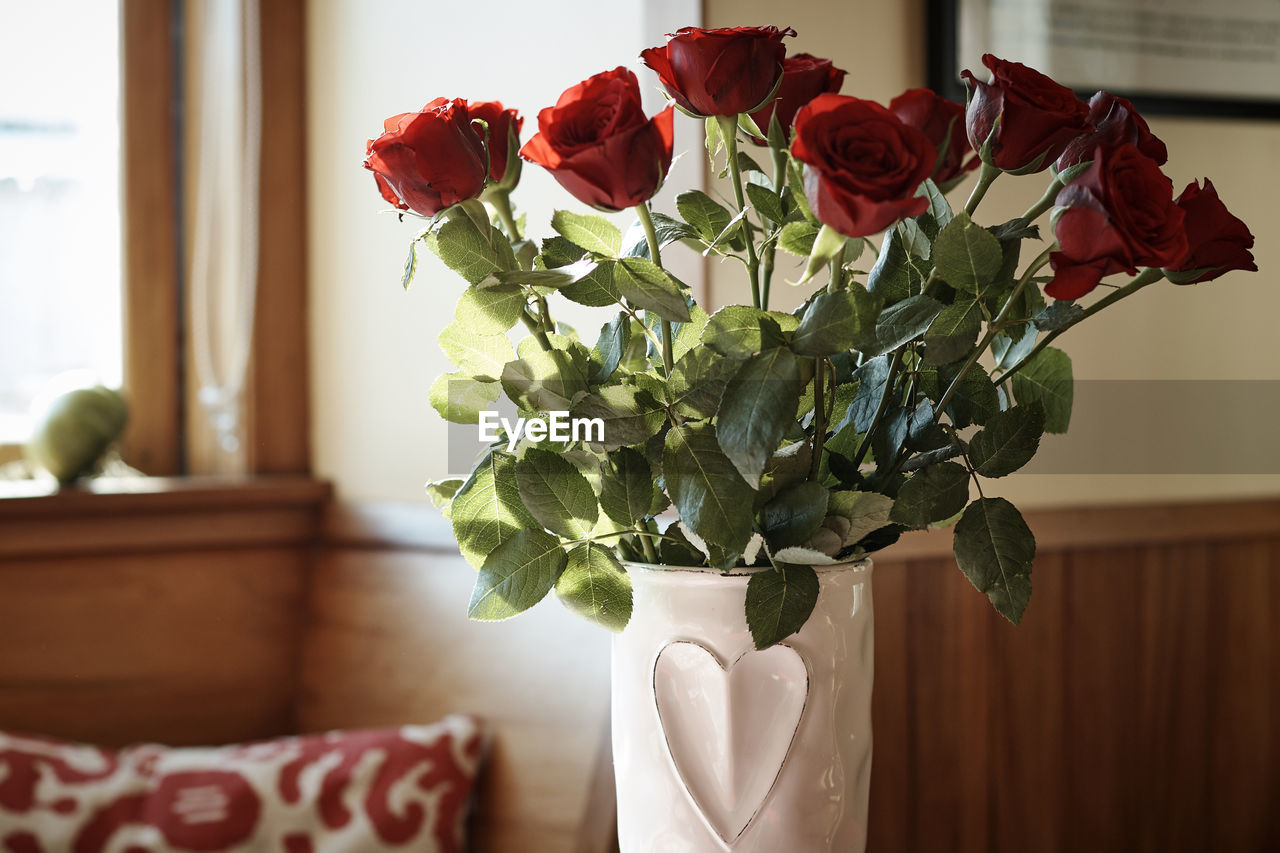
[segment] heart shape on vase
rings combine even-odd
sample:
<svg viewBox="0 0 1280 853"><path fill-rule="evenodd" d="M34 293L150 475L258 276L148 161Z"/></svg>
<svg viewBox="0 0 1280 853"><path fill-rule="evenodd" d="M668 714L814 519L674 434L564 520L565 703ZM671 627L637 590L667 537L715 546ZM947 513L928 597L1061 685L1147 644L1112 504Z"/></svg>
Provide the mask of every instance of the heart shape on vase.
<svg viewBox="0 0 1280 853"><path fill-rule="evenodd" d="M747 829L776 783L799 726L808 695L809 675L805 662L792 647L779 644L762 651L749 651L727 665L705 647L689 641L672 641L659 652L654 667L654 693L657 711L673 764L698 812L725 844L731 844Z"/></svg>

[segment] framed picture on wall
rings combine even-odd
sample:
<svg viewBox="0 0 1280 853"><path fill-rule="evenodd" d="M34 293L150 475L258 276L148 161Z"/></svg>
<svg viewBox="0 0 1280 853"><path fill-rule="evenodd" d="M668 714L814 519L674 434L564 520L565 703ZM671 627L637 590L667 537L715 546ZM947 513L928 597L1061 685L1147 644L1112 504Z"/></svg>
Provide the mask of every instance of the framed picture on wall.
<svg viewBox="0 0 1280 853"><path fill-rule="evenodd" d="M1100 88L1132 99L1142 112L1191 115L1280 118L1280 2L1273 0L1155 0L929 0L929 83L939 92L963 102L965 93L958 74L966 67L985 80L981 59L984 52L1028 64L1088 97Z"/></svg>

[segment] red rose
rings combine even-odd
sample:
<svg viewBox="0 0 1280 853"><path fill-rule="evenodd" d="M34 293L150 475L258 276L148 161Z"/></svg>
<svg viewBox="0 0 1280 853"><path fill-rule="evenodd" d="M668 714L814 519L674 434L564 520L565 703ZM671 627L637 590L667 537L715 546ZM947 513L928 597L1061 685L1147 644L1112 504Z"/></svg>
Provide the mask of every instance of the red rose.
<svg viewBox="0 0 1280 853"><path fill-rule="evenodd" d="M928 207L926 198L914 196L920 184L933 173L937 157L936 147L923 132L905 124L886 108L874 102L833 94L822 94L810 102L796 116L792 154L805 164L805 192L816 218L847 236L858 237L874 234L901 217L916 216Z"/></svg>
<svg viewBox="0 0 1280 853"><path fill-rule="evenodd" d="M666 46L646 49L641 54L644 63L658 74L663 87L682 108L695 115L735 115L756 110L772 94L782 73L785 50L782 38L796 35L793 30L774 27L745 27L718 29L705 29L685 27L670 35Z"/></svg>
<svg viewBox="0 0 1280 853"><path fill-rule="evenodd" d="M655 195L671 165L673 144L673 107L668 107L650 120L644 114L636 74L621 67L596 75L564 92L554 106L542 110L538 116L539 131L522 149L521 156L548 169L564 188L587 205L608 210L620 210L638 205Z"/></svg>
<svg viewBox="0 0 1280 853"><path fill-rule="evenodd" d="M986 53L982 61L993 74L990 83L979 82L968 69L961 74L970 93L966 116L967 132L971 144L984 160L1005 171L1022 174L1040 171L1054 162L1074 139L1089 132L1088 109L1070 90L1037 71L1019 63L1002 60Z"/></svg>
<svg viewBox="0 0 1280 853"><path fill-rule="evenodd" d="M751 118L764 133L769 133L771 119L775 114L784 133L788 137L797 111L819 94L839 92L846 74L844 70L834 67L831 60L815 57L805 52L784 58L782 80L775 98L763 107L751 114ZM751 138L757 144L766 144L764 140Z"/></svg>
<svg viewBox="0 0 1280 853"><path fill-rule="evenodd" d="M385 199L401 210L412 210L424 216L432 216L451 205L478 196L483 189L486 177L484 144L471 123L471 116L465 101L437 98L419 111L395 116L385 120L383 134L367 144L366 168L374 172L377 185Z"/></svg>
<svg viewBox="0 0 1280 853"><path fill-rule="evenodd" d="M513 132L517 142L523 123L523 119L516 110L505 108L499 101L470 102L469 111L472 118L485 121L488 126L489 175L494 183L503 181L508 166L509 142Z"/></svg>
<svg viewBox="0 0 1280 853"><path fill-rule="evenodd" d="M932 178L938 185L944 185L976 167L979 161L976 156L965 161L965 156L972 151L963 128L965 110L963 106L940 96L928 89L913 89L903 93L890 101L889 110L905 124L921 130L939 151L939 158Z"/></svg>
<svg viewBox="0 0 1280 853"><path fill-rule="evenodd" d="M1060 172L1088 159L1098 147L1112 148L1125 143L1132 143L1144 154L1162 166L1168 159L1166 145L1151 132L1147 123L1128 100L1100 90L1089 101L1089 120L1094 129L1092 133L1072 140L1057 161L1056 168Z"/></svg>
<svg viewBox="0 0 1280 853"><path fill-rule="evenodd" d="M1254 238L1245 223L1230 213L1220 199L1210 180L1205 178L1203 190L1193 180L1175 202L1185 215L1185 229L1189 246L1188 254L1177 263L1167 275L1176 284L1191 284L1216 278L1230 270L1257 271L1256 263L1250 251L1254 244ZM1203 271L1196 275L1177 275L1178 270L1189 274L1198 270Z"/></svg>
<svg viewBox="0 0 1280 853"><path fill-rule="evenodd" d="M1187 255L1188 244L1184 226L1184 213L1172 200L1172 184L1156 163L1129 143L1113 149L1097 149L1091 166L1059 192L1054 229L1061 250L1050 255L1055 277L1046 287L1046 293L1057 299L1073 300L1091 291L1104 276L1120 272L1136 273L1139 266L1162 267L1177 263Z"/></svg>

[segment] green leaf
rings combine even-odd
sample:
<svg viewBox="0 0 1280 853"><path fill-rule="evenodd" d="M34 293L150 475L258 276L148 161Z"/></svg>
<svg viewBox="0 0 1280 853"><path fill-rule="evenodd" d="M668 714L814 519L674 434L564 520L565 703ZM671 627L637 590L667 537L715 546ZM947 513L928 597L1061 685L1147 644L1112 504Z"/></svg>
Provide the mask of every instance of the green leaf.
<svg viewBox="0 0 1280 853"><path fill-rule="evenodd" d="M811 566L784 565L775 570L755 573L748 582L746 596L746 618L756 649L762 650L774 645L799 630L809 618L817 602L820 586L816 571Z"/></svg>
<svg viewBox="0 0 1280 853"><path fill-rule="evenodd" d="M691 319L687 322L683 322L674 326L675 333L672 347L673 357L677 361L693 349L700 348L702 334L710 318L700 306L693 304L690 308Z"/></svg>
<svg viewBox="0 0 1280 853"><path fill-rule="evenodd" d="M501 379L503 389L509 398L526 411L568 411L579 393L585 391L587 386L585 371L568 352L557 348L547 351L537 349L526 352L525 357L507 363L503 369Z"/></svg>
<svg viewBox="0 0 1280 853"><path fill-rule="evenodd" d="M879 308L877 300L855 281L848 290L820 294L808 305L791 342L791 348L797 355L812 356L823 356L851 349L856 341L866 336L868 330L873 329Z"/></svg>
<svg viewBox="0 0 1280 853"><path fill-rule="evenodd" d="M473 285L464 290L455 306L454 315L457 322L472 333L484 335L500 335L512 328L518 322L526 303L525 291L517 285L499 285L482 288Z"/></svg>
<svg viewBox="0 0 1280 853"><path fill-rule="evenodd" d="M790 222L783 226L778 239L778 247L784 251L800 257L808 258L812 251L815 240L821 230L821 226L807 221Z"/></svg>
<svg viewBox="0 0 1280 853"><path fill-rule="evenodd" d="M451 518L454 535L463 556L475 567L479 568L491 552L519 531L539 526L525 508L521 500L515 478L515 458L507 454L491 452L472 472L469 478L459 489L452 502Z"/></svg>
<svg viewBox="0 0 1280 853"><path fill-rule="evenodd" d="M684 295L673 279L659 266L643 258L625 258L618 261L614 269L614 282L621 295L638 307L653 312L670 321L687 322L691 317Z"/></svg>
<svg viewBox="0 0 1280 853"><path fill-rule="evenodd" d="M679 522L672 522L664 532L665 539L659 543L659 555L662 562L667 565L693 567L700 566L705 563L705 556L689 541L681 527Z"/></svg>
<svg viewBox="0 0 1280 853"><path fill-rule="evenodd" d="M493 550L480 568L468 610L469 618L479 621L495 621L510 618L537 604L554 586L566 566L567 558L558 539L540 530L529 529L520 531Z"/></svg>
<svg viewBox="0 0 1280 853"><path fill-rule="evenodd" d="M477 424L479 420L479 411L490 409L502 393L498 382L485 381L459 373L450 373L439 376L429 390L429 403L441 417L450 422L464 424Z"/></svg>
<svg viewBox="0 0 1280 853"><path fill-rule="evenodd" d="M963 210L950 221L940 232L934 244L932 258L939 275L949 284L958 289L978 294L1000 270L1003 258L1000 242L990 232L973 222Z"/></svg>
<svg viewBox="0 0 1280 853"><path fill-rule="evenodd" d="M774 549L803 545L821 525L827 513L829 493L827 488L816 482L804 481L786 488L764 506L761 512L762 525L767 539Z"/></svg>
<svg viewBox="0 0 1280 853"><path fill-rule="evenodd" d="M599 624L616 633L624 629L629 621L633 605L632 587L630 578L614 555L606 547L592 543L586 543L569 550L566 567L555 584L556 595L570 611Z"/></svg>
<svg viewBox="0 0 1280 853"><path fill-rule="evenodd" d="M869 429L880 400L884 394L889 375L889 357L879 356L865 362L853 373L857 384L857 390L842 419L832 431L840 433L851 422L857 432L864 433Z"/></svg>
<svg viewBox="0 0 1280 853"><path fill-rule="evenodd" d="M574 282L563 287L559 292L566 298L574 302L591 307L601 307L615 304L621 302L621 295L615 282L614 268L615 261L602 261L591 273Z"/></svg>
<svg viewBox="0 0 1280 853"><path fill-rule="evenodd" d="M578 281L594 272L599 264L594 258L584 258L564 266L540 270L524 270L520 269L496 272L489 278L496 283L545 287L559 289Z"/></svg>
<svg viewBox="0 0 1280 853"><path fill-rule="evenodd" d="M681 240L690 239L696 240L699 236L695 230L684 222L659 212L652 212L652 218L660 249L670 244ZM651 259L647 237L641 228L633 245L626 250L626 255Z"/></svg>
<svg viewBox="0 0 1280 853"><path fill-rule="evenodd" d="M795 355L785 348L777 347L753 356L744 362L725 389L717 416L716 431L721 447L745 480L754 488L759 486L760 478L768 459L778 447L789 421L793 421L802 385L799 364Z"/></svg>
<svg viewBox="0 0 1280 853"><path fill-rule="evenodd" d="M1012 391L1017 401L1025 405L1038 400L1043 406L1045 413L1045 431L1052 433L1063 433L1067 431L1070 421L1074 392L1071 359L1064 351L1051 347L1047 347L1012 375Z"/></svg>
<svg viewBox="0 0 1280 853"><path fill-rule="evenodd" d="M885 233L877 260L868 274L867 288L870 293L882 300L884 304L893 304L912 295L911 280L908 267L908 255L903 243L902 235L897 228L890 228Z"/></svg>
<svg viewBox="0 0 1280 853"><path fill-rule="evenodd" d="M447 520L450 516L450 506L453 498L463 484L463 480L458 478L450 478L437 481L431 481L426 484L425 490L434 507L441 510L443 515Z"/></svg>
<svg viewBox="0 0 1280 853"><path fill-rule="evenodd" d="M543 526L562 537L570 539L583 538L592 531L598 518L598 508L595 495L585 477L570 463L557 454L546 450L528 449L517 463L515 470L520 497L526 509Z"/></svg>
<svg viewBox="0 0 1280 853"><path fill-rule="evenodd" d="M597 343L594 349L590 377L591 383L602 383L608 380L616 370L629 346L631 334L631 319L625 312L621 312L602 327Z"/></svg>
<svg viewBox="0 0 1280 853"><path fill-rule="evenodd" d="M731 358L743 359L763 350L765 342L764 330L768 321L779 319L776 315L749 306L731 305L721 309L711 316L701 336L702 343L717 353ZM791 317L793 323L798 322Z"/></svg>
<svg viewBox="0 0 1280 853"><path fill-rule="evenodd" d="M977 300L958 301L943 309L924 334L924 361L929 364L939 365L952 363L968 355L974 348L983 319L980 305Z"/></svg>
<svg viewBox="0 0 1280 853"><path fill-rule="evenodd" d="M666 401L681 416L699 419L713 416L718 408L726 385L738 368L738 362L719 355L709 347L699 347L690 350L678 359L665 386Z"/></svg>
<svg viewBox="0 0 1280 853"><path fill-rule="evenodd" d="M986 371L980 364L973 364L965 374L947 407L946 411L955 427L961 429L973 424L984 425L991 416L1000 411L999 394ZM939 366L938 375L943 389L948 388L958 374L961 364Z"/></svg>
<svg viewBox="0 0 1280 853"><path fill-rule="evenodd" d="M744 550L752 532L752 519L747 509L752 505L753 492L721 449L713 426L708 420L675 426L667 433L663 455L663 475L668 491L682 520L697 535L708 542L739 553Z"/></svg>
<svg viewBox="0 0 1280 853"><path fill-rule="evenodd" d="M983 429L976 433L969 441L969 459L976 472L983 477L994 478L1005 476L1019 469L1032 459L1038 448L1040 439L1044 431L1045 411L1038 400L1029 404L1015 406L1005 411L995 413L987 421Z"/></svg>
<svg viewBox="0 0 1280 853"><path fill-rule="evenodd" d="M1073 325L1085 316L1085 310L1071 301L1055 300L1052 304L1035 315L1034 320L1035 327L1042 331L1058 331Z"/></svg>
<svg viewBox="0 0 1280 853"><path fill-rule="evenodd" d="M705 241L710 242L715 240L729 224L734 214L700 190L689 190L679 195L676 200L676 205L680 215Z"/></svg>
<svg viewBox="0 0 1280 853"><path fill-rule="evenodd" d="M1002 498L981 498L970 504L955 526L953 548L959 567L975 588L987 595L996 611L1015 624L1019 623L1028 603L1031 592L1031 571L1036 549L1034 536L1013 504Z"/></svg>
<svg viewBox="0 0 1280 853"><path fill-rule="evenodd" d="M953 212L944 194L932 179L927 179L919 188L916 194L925 197L929 200L929 209L921 218L928 217L930 227L925 229L935 238L938 232L953 220ZM958 132L964 132L962 125Z"/></svg>
<svg viewBox="0 0 1280 853"><path fill-rule="evenodd" d="M417 240L410 243L408 255L405 262L402 277L402 286L406 291L414 279L418 265Z"/></svg>
<svg viewBox="0 0 1280 853"><path fill-rule="evenodd" d="M621 249L622 236L620 231L613 223L601 216L588 214L580 214L563 210L557 210L552 214L552 228L572 243L592 253L611 258L617 257Z"/></svg>
<svg viewBox="0 0 1280 853"><path fill-rule="evenodd" d="M771 189L756 183L750 183L745 187L746 195L760 216L773 223L782 223L785 218L781 197Z"/></svg>
<svg viewBox="0 0 1280 853"><path fill-rule="evenodd" d="M427 244L449 268L455 271L471 284L477 284L496 272L516 268L516 261L509 242L500 232L487 225L479 225L470 216L460 216L448 220L434 233L424 239Z"/></svg>
<svg viewBox="0 0 1280 853"><path fill-rule="evenodd" d="M650 392L633 385L599 387L596 393L584 396L572 409L573 416L581 418L600 418L604 424L604 445L608 447L631 446L641 444L659 432L666 419L666 413L661 403L656 400Z"/></svg>
<svg viewBox="0 0 1280 853"><path fill-rule="evenodd" d="M551 269L566 266L581 259L587 254L585 249L573 243L562 236L556 235L542 241L540 253L535 264L535 268L544 269Z"/></svg>
<svg viewBox="0 0 1280 853"><path fill-rule="evenodd" d="M796 190L793 196L800 211L806 220L820 227L821 224L813 214L803 190L805 184L803 164L793 157L788 157L787 171L788 175L787 179L791 187Z"/></svg>
<svg viewBox="0 0 1280 853"><path fill-rule="evenodd" d="M856 544L870 534L889 524L894 500L888 496L874 492L843 490L830 493L827 515L846 519L850 524L844 535L843 542L845 546Z"/></svg>
<svg viewBox="0 0 1280 853"><path fill-rule="evenodd" d="M897 302L882 310L871 333L862 335L854 346L868 357L886 353L923 334L943 310L943 305L935 299L921 294Z"/></svg>
<svg viewBox="0 0 1280 853"><path fill-rule="evenodd" d="M900 490L889 516L891 521L915 529L923 528L932 523L942 521L959 513L968 501L969 489L969 473L964 466L954 462L942 462L924 467L907 480Z"/></svg>
<svg viewBox="0 0 1280 853"><path fill-rule="evenodd" d="M650 467L643 453L631 447L623 447L609 455L609 463L603 472L600 496L600 506L606 516L618 524L629 528L649 515L654 500L655 484Z"/></svg>
<svg viewBox="0 0 1280 853"><path fill-rule="evenodd" d="M510 341L504 334L482 335L456 321L443 328L437 340L445 355L462 371L484 381L496 381L501 377L504 365L515 358L515 353Z"/></svg>
<svg viewBox="0 0 1280 853"><path fill-rule="evenodd" d="M716 157L724 146L724 142L717 117L708 115L705 120L705 145L707 152L710 166L714 170Z"/></svg>

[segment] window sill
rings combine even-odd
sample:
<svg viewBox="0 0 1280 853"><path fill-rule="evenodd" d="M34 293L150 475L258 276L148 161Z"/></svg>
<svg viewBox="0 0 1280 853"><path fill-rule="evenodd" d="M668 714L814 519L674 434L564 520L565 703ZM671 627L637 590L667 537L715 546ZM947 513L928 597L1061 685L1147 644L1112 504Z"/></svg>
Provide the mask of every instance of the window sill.
<svg viewBox="0 0 1280 853"><path fill-rule="evenodd" d="M109 552L113 554L208 548L295 546L316 541L322 512L332 493L330 484L304 477L202 478L142 478L96 479L74 488L57 489L52 483L33 481L0 482L0 561L16 557L35 558Z"/></svg>

